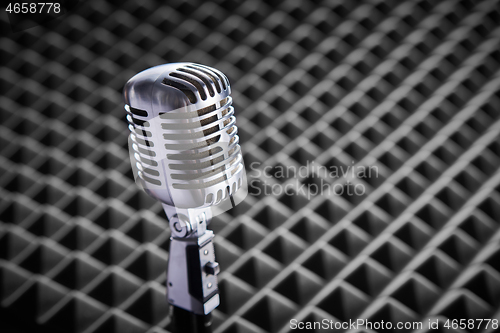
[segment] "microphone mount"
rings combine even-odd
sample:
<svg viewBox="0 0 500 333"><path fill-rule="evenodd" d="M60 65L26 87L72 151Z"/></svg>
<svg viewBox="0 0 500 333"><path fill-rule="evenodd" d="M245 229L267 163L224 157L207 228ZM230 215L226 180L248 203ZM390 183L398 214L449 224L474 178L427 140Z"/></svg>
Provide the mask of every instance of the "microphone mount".
<svg viewBox="0 0 500 333"><path fill-rule="evenodd" d="M200 315L207 315L220 304L217 276L220 270L219 265L215 260L215 255L213 241L214 236L213 231L206 229L212 217L210 209L181 209L162 204L168 217L171 232L169 260L168 264L167 295L170 304Z"/></svg>

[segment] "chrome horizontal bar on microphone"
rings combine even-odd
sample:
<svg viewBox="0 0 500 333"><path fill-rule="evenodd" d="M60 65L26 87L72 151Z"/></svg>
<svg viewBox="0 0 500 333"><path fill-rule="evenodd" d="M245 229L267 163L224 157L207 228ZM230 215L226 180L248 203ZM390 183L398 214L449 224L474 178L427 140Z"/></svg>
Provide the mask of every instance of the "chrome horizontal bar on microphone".
<svg viewBox="0 0 500 333"><path fill-rule="evenodd" d="M206 118L216 115L220 112L231 107L232 109L232 98L228 96L215 104L211 104L206 107L196 109L187 111L183 108L177 110L173 110L168 112L160 112L159 118L167 122L177 123L177 120L185 120L200 121ZM216 104L220 104L220 108L217 108ZM234 107L233 110L227 112L234 112ZM193 108L193 106L190 107Z"/></svg>

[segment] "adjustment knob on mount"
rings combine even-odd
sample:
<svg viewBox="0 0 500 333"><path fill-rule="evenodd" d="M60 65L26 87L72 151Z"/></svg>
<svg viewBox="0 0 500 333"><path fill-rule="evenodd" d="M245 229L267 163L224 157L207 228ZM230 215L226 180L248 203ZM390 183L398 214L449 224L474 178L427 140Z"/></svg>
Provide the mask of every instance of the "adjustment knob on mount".
<svg viewBox="0 0 500 333"><path fill-rule="evenodd" d="M205 272L210 275L218 275L220 271L220 268L219 263L215 262L208 262L204 267Z"/></svg>

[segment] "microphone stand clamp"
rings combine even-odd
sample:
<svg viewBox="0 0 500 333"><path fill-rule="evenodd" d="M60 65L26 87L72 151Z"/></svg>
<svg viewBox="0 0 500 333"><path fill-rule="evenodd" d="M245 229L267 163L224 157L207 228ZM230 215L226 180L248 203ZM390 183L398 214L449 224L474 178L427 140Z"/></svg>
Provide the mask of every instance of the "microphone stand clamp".
<svg viewBox="0 0 500 333"><path fill-rule="evenodd" d="M206 230L212 216L210 208L200 209L181 209L163 204L164 209L168 218L171 232L167 279L167 291L168 302L175 306L199 315L207 315L220 304L217 276L220 270L219 265L215 260L215 255L213 241L214 235L212 230Z"/></svg>

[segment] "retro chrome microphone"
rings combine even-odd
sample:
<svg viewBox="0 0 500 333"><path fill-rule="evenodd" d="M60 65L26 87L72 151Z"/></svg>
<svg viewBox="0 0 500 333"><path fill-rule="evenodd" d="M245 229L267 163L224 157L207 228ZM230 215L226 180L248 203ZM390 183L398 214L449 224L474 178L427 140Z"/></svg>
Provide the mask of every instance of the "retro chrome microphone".
<svg viewBox="0 0 500 333"><path fill-rule="evenodd" d="M125 85L124 95L130 132L129 141L129 151L136 181L150 196L161 201L169 221L171 235L167 283L169 304L199 315L209 314L219 303L217 276L219 272L219 266L215 259L212 231L206 228L213 216L238 204L248 194L245 170L240 149L228 79L221 72L209 67L192 63L171 63L150 68L132 77Z"/></svg>

